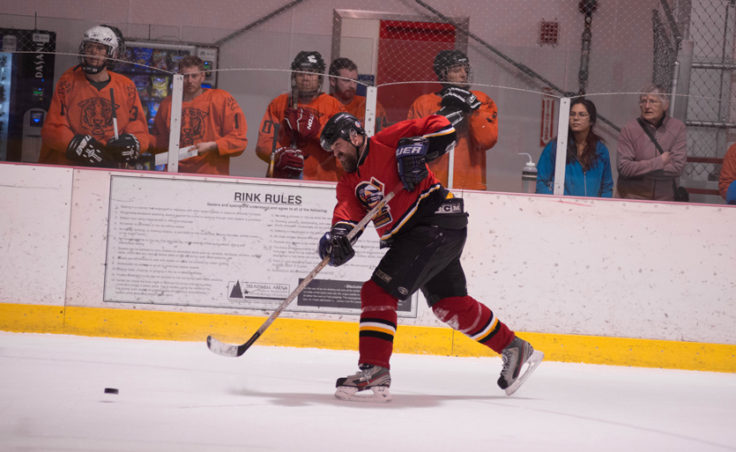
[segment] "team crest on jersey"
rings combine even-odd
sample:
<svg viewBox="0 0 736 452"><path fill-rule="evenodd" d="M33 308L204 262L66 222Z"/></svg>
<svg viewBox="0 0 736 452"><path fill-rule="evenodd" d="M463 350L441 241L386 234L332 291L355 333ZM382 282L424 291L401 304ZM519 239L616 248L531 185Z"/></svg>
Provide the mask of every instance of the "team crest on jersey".
<svg viewBox="0 0 736 452"><path fill-rule="evenodd" d="M381 201L385 196L384 190L386 186L374 177L369 181L359 182L355 189L357 198L367 209L371 209ZM390 223L392 219L389 206L385 205L376 215L373 220L376 228L380 228L380 227Z"/></svg>
<svg viewBox="0 0 736 452"><path fill-rule="evenodd" d="M112 107L110 101L106 99L97 97L93 97L78 103L82 112L81 119L82 126L89 131L91 135L98 136L105 135L105 130L112 127Z"/></svg>
<svg viewBox="0 0 736 452"><path fill-rule="evenodd" d="M200 140L204 137L205 129L205 117L207 116L207 112L194 108L186 108L182 110L182 118L181 139L180 137L181 146L189 146Z"/></svg>

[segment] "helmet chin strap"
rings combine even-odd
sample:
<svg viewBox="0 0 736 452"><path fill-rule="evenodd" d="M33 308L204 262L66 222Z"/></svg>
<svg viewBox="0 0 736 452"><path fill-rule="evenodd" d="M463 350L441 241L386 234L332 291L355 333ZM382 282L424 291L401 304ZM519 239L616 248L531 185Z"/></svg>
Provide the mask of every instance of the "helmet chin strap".
<svg viewBox="0 0 736 452"><path fill-rule="evenodd" d="M299 100L306 100L310 101L316 98L322 91L322 76L320 75L319 83L317 87L313 90L307 91L303 91L297 88L296 80L294 74L292 74L291 81L292 88L292 92L295 92Z"/></svg>
<svg viewBox="0 0 736 452"><path fill-rule="evenodd" d="M93 75L101 72L108 67L109 63L112 61L109 59L113 57L113 52L109 47L103 60L100 65L94 65L89 63L87 59L92 58L88 55L80 55L80 61L82 70L87 74ZM82 49L80 46L80 53L82 53ZM98 58L103 58L101 57L95 57Z"/></svg>
<svg viewBox="0 0 736 452"><path fill-rule="evenodd" d="M307 91L303 91L297 90L297 95L300 100L310 100L310 101L315 98L320 94L320 89L315 89L317 90Z"/></svg>
<svg viewBox="0 0 736 452"><path fill-rule="evenodd" d="M361 143L358 145L353 145L356 149L357 162L360 163L361 159L367 148L367 137L364 135L359 135L362 139Z"/></svg>
<svg viewBox="0 0 736 452"><path fill-rule="evenodd" d="M470 90L470 84L467 82L463 83L457 82L449 82L445 80L441 82L442 87L445 88L451 87L453 86L461 88L466 90Z"/></svg>
<svg viewBox="0 0 736 452"><path fill-rule="evenodd" d="M106 65L104 62L103 64L98 66L94 66L89 64L85 61L82 65L82 70L87 74L97 74L101 72L105 69Z"/></svg>

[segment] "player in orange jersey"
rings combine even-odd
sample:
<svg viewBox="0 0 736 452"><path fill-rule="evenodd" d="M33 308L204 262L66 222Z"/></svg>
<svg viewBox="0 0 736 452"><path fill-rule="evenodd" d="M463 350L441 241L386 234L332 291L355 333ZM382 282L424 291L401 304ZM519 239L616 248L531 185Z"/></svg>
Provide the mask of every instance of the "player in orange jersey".
<svg viewBox="0 0 736 452"><path fill-rule="evenodd" d="M270 165L266 176L281 178L301 178L308 180L337 181L342 171L337 165L333 155L320 147L319 136L323 126L332 115L344 111L343 105L333 97L321 92L323 77L326 67L320 53L316 51L300 51L291 64L292 73L291 78L292 90L277 97L270 103L261 122L256 150L257 155Z"/></svg>
<svg viewBox="0 0 736 452"><path fill-rule="evenodd" d="M493 100L487 95L479 91L471 91L469 86L470 74L469 60L463 52L456 50L442 50L435 57L433 68L444 88L438 92L425 94L417 98L412 105L408 115L409 119L418 118L437 113L446 116L454 125L458 133L458 138L453 157L453 180L449 185L448 176L451 155L447 154L429 164L439 180L450 188L460 188L482 190L486 190L486 152L496 144L498 136L497 107Z"/></svg>
<svg viewBox="0 0 736 452"><path fill-rule="evenodd" d="M736 204L736 143L735 143L729 147L724 157L719 178L719 194L726 200L727 204Z"/></svg>
<svg viewBox="0 0 736 452"><path fill-rule="evenodd" d="M330 94L342 103L346 111L356 117L365 125L366 101L366 96L361 96L356 94L357 87L358 71L357 65L350 58L341 57L334 60L331 64L329 70L329 74ZM376 103L375 121L375 131L376 133L388 125L387 116L385 109L380 103Z"/></svg>
<svg viewBox="0 0 736 452"><path fill-rule="evenodd" d="M115 60L125 53L123 36L117 28L107 25L100 25L91 28L85 32L79 49L80 64L67 70L58 81L42 131L42 145L39 162L44 163L115 168L137 160L141 151L147 149L150 139L140 99L134 83L129 79L110 70Z"/></svg>
<svg viewBox="0 0 736 452"><path fill-rule="evenodd" d="M180 143L181 147L193 146L197 148L198 155L179 161L179 172L229 175L230 158L243 154L247 144L247 125L245 117L236 100L226 91L219 89L206 89L201 86L206 76L204 63L198 56L186 56L179 61L179 73L184 76ZM156 139L156 152L163 152L168 150L171 115L172 96L168 96L162 102L155 119L153 133Z"/></svg>

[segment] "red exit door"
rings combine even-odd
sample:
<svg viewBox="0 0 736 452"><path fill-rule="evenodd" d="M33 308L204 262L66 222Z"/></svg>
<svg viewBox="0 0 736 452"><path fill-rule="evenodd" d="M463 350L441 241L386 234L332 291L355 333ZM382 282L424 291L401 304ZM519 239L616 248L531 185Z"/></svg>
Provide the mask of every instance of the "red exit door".
<svg viewBox="0 0 736 452"><path fill-rule="evenodd" d="M406 119L410 105L420 95L441 89L439 83L395 83L402 82L437 81L433 68L434 58L440 50L455 49L456 29L452 24L387 20L382 20L380 26L376 83L379 87L377 95L378 102L386 109L389 123L394 123ZM392 84L384 87L383 84Z"/></svg>

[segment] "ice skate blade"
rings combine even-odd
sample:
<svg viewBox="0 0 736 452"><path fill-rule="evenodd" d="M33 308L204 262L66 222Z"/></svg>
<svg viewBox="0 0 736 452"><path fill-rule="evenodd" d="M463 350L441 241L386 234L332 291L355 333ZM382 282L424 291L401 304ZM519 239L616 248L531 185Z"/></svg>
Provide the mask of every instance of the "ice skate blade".
<svg viewBox="0 0 736 452"><path fill-rule="evenodd" d="M335 397L341 400L374 403L382 403L391 401L391 395L388 387L384 386L377 386L368 390L358 392L356 387L350 387L345 386L341 387L338 387L335 393Z"/></svg>
<svg viewBox="0 0 736 452"><path fill-rule="evenodd" d="M534 350L532 354L529 358L525 364L526 368L514 382L505 389L506 396L509 396L516 392L521 386L529 377L536 368L540 364L544 357L544 353L538 350Z"/></svg>

